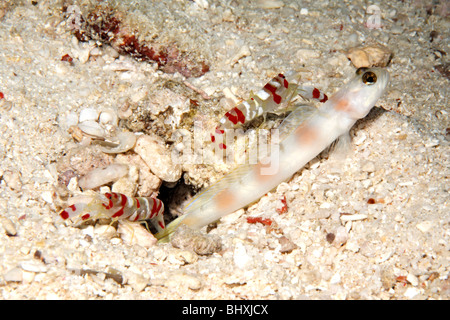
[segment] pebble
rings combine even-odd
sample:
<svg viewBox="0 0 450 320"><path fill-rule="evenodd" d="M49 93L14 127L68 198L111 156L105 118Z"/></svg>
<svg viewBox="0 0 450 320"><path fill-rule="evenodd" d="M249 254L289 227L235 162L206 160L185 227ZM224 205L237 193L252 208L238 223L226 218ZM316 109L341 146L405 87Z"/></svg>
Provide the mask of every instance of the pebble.
<svg viewBox="0 0 450 320"><path fill-rule="evenodd" d="M295 249L297 246L291 240L284 236L281 236L278 240L281 246L280 248L280 252L283 253L288 253Z"/></svg>
<svg viewBox="0 0 450 320"><path fill-rule="evenodd" d="M110 241L111 244L114 245L119 245L123 242L122 239L118 238L112 238Z"/></svg>
<svg viewBox="0 0 450 320"><path fill-rule="evenodd" d="M139 186L138 191L138 195L143 197L147 197L158 191L161 185L162 181L157 176L152 173L150 169L146 164L140 157L139 155L133 154L118 154L115 159L117 163L129 164L131 167L135 167L139 169L138 176L138 184Z"/></svg>
<svg viewBox="0 0 450 320"><path fill-rule="evenodd" d="M335 233L334 232L335 236L333 243L335 247L340 247L347 242L348 238L348 234L345 227L342 226L338 228L337 229Z"/></svg>
<svg viewBox="0 0 450 320"><path fill-rule="evenodd" d="M35 272L23 271L22 276L22 282L25 283L30 283L34 281L35 277Z"/></svg>
<svg viewBox="0 0 450 320"><path fill-rule="evenodd" d="M3 228L5 232L8 236L15 236L17 233L15 226L12 221L8 218L4 217L0 217L0 224Z"/></svg>
<svg viewBox="0 0 450 320"><path fill-rule="evenodd" d="M180 164L173 164L170 153L164 145L164 141L156 137L146 135L142 135L137 140L134 150L144 161L154 174L164 181L171 182L176 182L181 178L182 168Z"/></svg>
<svg viewBox="0 0 450 320"><path fill-rule="evenodd" d="M365 161L362 166L361 169L363 172L367 172L370 173L375 171L375 166L374 162L370 161Z"/></svg>
<svg viewBox="0 0 450 320"><path fill-rule="evenodd" d="M238 51L230 60L230 64L233 66L235 64L241 59L245 57L250 56L251 54L250 48L246 45L243 45Z"/></svg>
<svg viewBox="0 0 450 320"><path fill-rule="evenodd" d="M76 57L78 58L81 63L81 64L85 64L89 59L90 55L90 48L86 48L82 49L80 48L77 53L75 53L73 52Z"/></svg>
<svg viewBox="0 0 450 320"><path fill-rule="evenodd" d="M347 45L354 45L356 46L358 42L358 35L357 33L353 33L351 34L350 34L347 40Z"/></svg>
<svg viewBox="0 0 450 320"><path fill-rule="evenodd" d="M416 228L420 230L421 232L425 233L429 231L430 231L433 226L433 222L431 221L422 221L416 225Z"/></svg>
<svg viewBox="0 0 450 320"><path fill-rule="evenodd" d="M320 51L311 49L300 49L296 52L296 56L300 61L305 62L311 59L316 59L320 57L321 55Z"/></svg>
<svg viewBox="0 0 450 320"><path fill-rule="evenodd" d="M404 292L404 296L408 298L408 299L412 299L413 298L420 293L420 290L414 287L410 287Z"/></svg>
<svg viewBox="0 0 450 320"><path fill-rule="evenodd" d="M194 1L199 7L203 9L207 9L209 6L209 4L207 0L194 0Z"/></svg>
<svg viewBox="0 0 450 320"><path fill-rule="evenodd" d="M182 223L176 230L171 237L171 244L176 248L187 250L191 250L199 255L208 255L221 250L222 246L219 238L209 235L203 233L197 230L192 229Z"/></svg>
<svg viewBox="0 0 450 320"><path fill-rule="evenodd" d="M353 214L349 215L341 215L340 219L344 222L348 221L352 221L363 220L368 218L368 215L366 214Z"/></svg>
<svg viewBox="0 0 450 320"><path fill-rule="evenodd" d="M137 273L127 270L123 273L123 275L127 284L131 286L135 291L139 292L143 291L148 284L149 280L143 276Z"/></svg>
<svg viewBox="0 0 450 320"><path fill-rule="evenodd" d="M79 116L74 112L69 112L65 118L65 121L62 122L62 125L66 124L64 125L68 128L72 126L76 126L78 124Z"/></svg>
<svg viewBox="0 0 450 320"><path fill-rule="evenodd" d="M34 260L30 260L22 261L20 264L20 266L23 270L31 272L36 272L38 273L43 272L47 272L48 269L42 261L35 259Z"/></svg>
<svg viewBox="0 0 450 320"><path fill-rule="evenodd" d="M402 34L404 31L403 27L399 26L395 26L393 27L392 27L390 31L391 31L392 34Z"/></svg>
<svg viewBox="0 0 450 320"><path fill-rule="evenodd" d="M4 111L8 111L12 109L13 104L12 102L7 100L3 98L4 99L0 99L0 109Z"/></svg>
<svg viewBox="0 0 450 320"><path fill-rule="evenodd" d="M120 54L112 47L108 45L107 45L105 46L104 47L104 54L112 58L113 59L119 58Z"/></svg>
<svg viewBox="0 0 450 320"><path fill-rule="evenodd" d="M137 244L145 248L149 248L155 246L158 240L142 226L140 224L136 223L123 222L121 221L118 227L118 231L121 235L121 237L124 243L131 246Z"/></svg>
<svg viewBox="0 0 450 320"><path fill-rule="evenodd" d="M366 67L386 67L390 59L392 54L390 50L386 47L380 44L376 44L364 47L360 47L350 48L346 53L347 57L351 60L352 64L357 68Z"/></svg>
<svg viewBox="0 0 450 320"><path fill-rule="evenodd" d="M137 184L135 180L130 178L129 176L124 176L116 181L112 186L111 191L124 194L130 197L134 196L137 189Z"/></svg>
<svg viewBox="0 0 450 320"><path fill-rule="evenodd" d="M284 5L283 1L275 0L258 0L257 3L256 3L259 8L266 9L275 9L283 7Z"/></svg>
<svg viewBox="0 0 450 320"><path fill-rule="evenodd" d="M6 272L3 276L4 280L7 282L21 282L23 279L23 270L20 268L16 267Z"/></svg>
<svg viewBox="0 0 450 320"><path fill-rule="evenodd" d="M117 134L117 136L110 138L106 139L108 140L112 143L116 144L115 146L111 147L104 142L100 142L98 143L102 145L100 148L101 151L105 153L110 154L123 153L133 148L135 145L137 139L135 134L131 132L128 132L124 131Z"/></svg>
<svg viewBox="0 0 450 320"><path fill-rule="evenodd" d="M6 184L9 188L15 191L20 191L22 187L21 176L20 172L16 170L7 170L3 173L2 177Z"/></svg>
<svg viewBox="0 0 450 320"><path fill-rule="evenodd" d="M333 275L330 280L330 284L337 284L341 282L341 277L339 273L337 273Z"/></svg>
<svg viewBox="0 0 450 320"><path fill-rule="evenodd" d="M201 280L194 276L183 273L178 273L178 272L174 274L173 274L168 278L164 284L166 287L173 288L187 287L192 290L198 290L202 288L202 284Z"/></svg>
<svg viewBox="0 0 450 320"><path fill-rule="evenodd" d="M50 204L53 203L53 192L51 191L45 191L41 193L41 198L46 202Z"/></svg>
<svg viewBox="0 0 450 320"><path fill-rule="evenodd" d="M111 182L116 181L128 173L128 166L121 164L113 164L102 168L97 168L93 170L81 178L79 180L79 186L84 190L94 189L101 186Z"/></svg>
<svg viewBox="0 0 450 320"><path fill-rule="evenodd" d="M179 257L183 259L184 260L186 264L191 264L197 262L198 258L198 255L192 251L188 250L180 250L178 253Z"/></svg>
<svg viewBox="0 0 450 320"><path fill-rule="evenodd" d="M419 283L419 279L414 275L410 273L409 273L406 278L406 280L410 283L412 284L410 285L417 286Z"/></svg>
<svg viewBox="0 0 450 320"><path fill-rule="evenodd" d="M93 230L94 235L98 235L110 239L108 238L112 238L116 233L116 231L114 227L108 224L109 225L103 225L97 224Z"/></svg>
<svg viewBox="0 0 450 320"><path fill-rule="evenodd" d="M197 261L198 259L198 255L193 252L189 250L180 250L176 249L178 250L171 250L171 251L168 255L166 261L170 263L170 264L179 265L191 264Z"/></svg>
<svg viewBox="0 0 450 320"><path fill-rule="evenodd" d="M240 269L246 269L253 259L252 258L247 252L244 245L241 243L237 243L234 249L233 256L234 265Z"/></svg>

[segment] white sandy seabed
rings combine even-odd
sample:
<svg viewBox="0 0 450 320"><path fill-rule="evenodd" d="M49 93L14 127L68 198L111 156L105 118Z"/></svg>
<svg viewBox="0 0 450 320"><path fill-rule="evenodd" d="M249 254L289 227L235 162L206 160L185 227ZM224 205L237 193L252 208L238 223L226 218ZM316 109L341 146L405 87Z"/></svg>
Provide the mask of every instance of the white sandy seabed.
<svg viewBox="0 0 450 320"><path fill-rule="evenodd" d="M227 217L208 233L221 240L222 250L209 255L201 255L166 244L145 248L138 244L130 246L117 237L109 237L90 227L83 229L66 226L57 221L59 207L54 202L55 174L52 166L74 143L64 122L70 112L77 114L86 107L118 109L117 101L126 96L138 95L158 75L181 80L181 75L164 75L149 63L136 61L127 56L110 56L105 45L93 51L75 40L61 13L61 1L36 0L19 2L5 1L0 8L0 92L4 94L0 107L0 290L2 299L364 299L449 299L449 219L448 72L439 72L434 66L445 65L449 50L448 4L416 1L384 1L378 5L382 28L367 29L366 1L174 1L153 7L153 1L132 1L128 14L146 18L164 8L175 14L161 14L168 26L174 17L183 16L177 23L187 47L195 48L196 42L189 30L205 30L200 48L211 69L201 77L187 80L214 98L221 98L227 88L237 96L246 98L250 91L258 90L273 74L291 69L307 69L306 81L331 94L356 70L344 53L348 48L375 42L383 44L394 53L388 68L392 83L377 104L379 108L352 130L352 149L345 160L323 157L315 159L304 169L254 204ZM260 223L248 224L247 217L271 219L277 227L274 231ZM276 212L284 195L289 210L282 214ZM73 63L60 60L65 54L74 56ZM82 6L84 1L65 1ZM223 112L217 105L215 116ZM126 67L113 67L120 62Z"/></svg>

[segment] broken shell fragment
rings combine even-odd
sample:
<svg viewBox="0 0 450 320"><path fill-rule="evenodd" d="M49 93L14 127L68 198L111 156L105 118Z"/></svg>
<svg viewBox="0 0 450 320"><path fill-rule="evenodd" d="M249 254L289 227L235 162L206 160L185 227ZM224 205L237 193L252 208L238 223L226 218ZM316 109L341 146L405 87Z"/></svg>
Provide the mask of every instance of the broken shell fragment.
<svg viewBox="0 0 450 320"><path fill-rule="evenodd" d="M98 168L93 170L84 176L79 180L79 185L83 190L94 189L101 186L111 182L116 181L128 173L128 166L121 164L112 164L106 167Z"/></svg>
<svg viewBox="0 0 450 320"><path fill-rule="evenodd" d="M207 235L203 234L197 230L192 229L185 225L181 224L174 233L171 237L171 242L174 247L185 250L191 250L200 255L207 255L212 254L221 250L222 244L219 238L215 236Z"/></svg>
<svg viewBox="0 0 450 320"><path fill-rule="evenodd" d="M107 138L103 141L97 141L98 144L103 145L100 149L102 152L110 154L126 152L134 147L136 142L136 136L131 132L121 132L115 137Z"/></svg>

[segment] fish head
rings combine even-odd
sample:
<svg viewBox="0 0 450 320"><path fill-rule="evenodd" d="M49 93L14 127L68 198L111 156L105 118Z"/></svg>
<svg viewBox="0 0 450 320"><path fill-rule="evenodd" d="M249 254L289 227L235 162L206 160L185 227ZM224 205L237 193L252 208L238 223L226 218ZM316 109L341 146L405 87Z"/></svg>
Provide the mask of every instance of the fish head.
<svg viewBox="0 0 450 320"><path fill-rule="evenodd" d="M364 118L382 95L385 91L389 82L389 73L385 69L379 68L360 68L356 71L356 75L334 95L330 98L329 103L335 110L344 114L353 120Z"/></svg>

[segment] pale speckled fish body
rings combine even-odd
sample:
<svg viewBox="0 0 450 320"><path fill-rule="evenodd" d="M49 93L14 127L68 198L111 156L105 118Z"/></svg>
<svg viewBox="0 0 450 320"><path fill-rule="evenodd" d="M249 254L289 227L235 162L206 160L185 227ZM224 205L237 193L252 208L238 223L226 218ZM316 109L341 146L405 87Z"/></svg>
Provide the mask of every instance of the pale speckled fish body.
<svg viewBox="0 0 450 320"><path fill-rule="evenodd" d="M180 223L196 228L202 227L254 202L281 183L289 178L341 136L346 135L358 119L364 118L385 90L389 81L389 75L386 70L378 68L361 68L356 71L356 76L346 84L325 103L316 109L303 105L297 107L285 120L280 127L283 137L279 145L279 153L277 159L272 158L271 162L265 164L261 163L242 165L233 170L216 183L195 196L191 203L186 206L184 210L185 214L171 222L164 231L156 235L159 240L172 233ZM277 165L273 166L273 161L278 161ZM270 168L276 167L276 171Z"/></svg>

